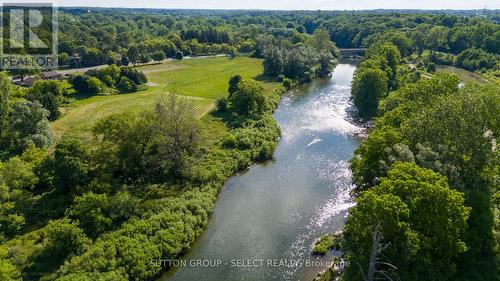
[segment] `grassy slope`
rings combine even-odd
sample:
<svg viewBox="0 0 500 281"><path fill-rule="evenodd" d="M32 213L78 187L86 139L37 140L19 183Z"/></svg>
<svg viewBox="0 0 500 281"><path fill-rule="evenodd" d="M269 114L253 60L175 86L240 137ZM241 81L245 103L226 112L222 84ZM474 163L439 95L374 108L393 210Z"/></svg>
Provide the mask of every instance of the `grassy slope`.
<svg viewBox="0 0 500 281"><path fill-rule="evenodd" d="M232 59L223 57L205 58L168 62L138 68L147 75L150 87L146 90L138 93L104 96L95 96L78 100L64 110L63 116L51 124L56 137L60 137L64 133L76 135L86 138L90 138L90 130L96 121L113 113L124 111L139 111L152 104L167 92L171 92L183 95L188 99L193 101L198 116L202 116L213 108L215 99L225 97L227 93L227 82L232 75L239 74L246 78L258 78L263 71L261 60L244 57L239 57Z"/></svg>
<svg viewBox="0 0 500 281"><path fill-rule="evenodd" d="M63 116L50 125L59 137L63 133L77 135L88 139L91 135L89 130L96 121L115 112L128 110L139 111L150 105L163 94L173 90L169 88L169 84L176 85L177 93L183 94L194 102L202 122L203 148L208 149L228 132L226 126L216 114L205 114L213 108L214 98L226 96L228 78L233 75L239 74L246 78L260 78L259 74L263 72L262 60L243 57L232 59L221 57L217 58L207 58L174 62L168 62L157 65L140 67L140 70L145 72L151 85L148 90L137 93L106 96L81 97L65 109ZM44 221L39 229L26 229L26 232L0 245L0 258L8 258L12 260L23 260L22 264L26 264L27 268L19 266L27 280L34 280L45 274L52 272L61 265L61 261L49 259L40 254L43 249L42 229L46 222ZM269 89L276 87L274 82L264 81Z"/></svg>
<svg viewBox="0 0 500 281"><path fill-rule="evenodd" d="M140 70L147 74L151 81L159 84L163 90L189 96L196 96L206 98L215 99L225 97L227 93L228 81L231 76L238 74L245 78L258 78L263 71L261 61L256 59L245 57L238 57L233 59L216 57L212 58L194 59L170 62L159 66L151 66L139 67Z"/></svg>
<svg viewBox="0 0 500 281"><path fill-rule="evenodd" d="M451 73L457 75L462 82L465 83L469 83L473 82L481 84L482 84L489 82L483 78L479 75L464 69L459 68L452 66L438 66L437 72L442 72Z"/></svg>

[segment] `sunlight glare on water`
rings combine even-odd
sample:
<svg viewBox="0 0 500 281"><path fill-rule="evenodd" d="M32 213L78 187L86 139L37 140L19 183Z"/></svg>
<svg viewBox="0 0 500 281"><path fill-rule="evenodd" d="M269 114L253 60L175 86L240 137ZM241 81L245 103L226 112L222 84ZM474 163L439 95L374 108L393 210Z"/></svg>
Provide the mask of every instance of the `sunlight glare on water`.
<svg viewBox="0 0 500 281"><path fill-rule="evenodd" d="M231 178L221 191L213 214L206 230L185 258L189 260L198 259L220 259L227 263L234 259L326 260L331 259L331 255L322 258L310 256L310 251L315 239L324 234L335 232L343 227L348 209L354 205L350 193L353 187L348 163L359 143L363 128L351 121L350 85L356 66L348 62L337 66L330 78L316 81L300 87L292 93L285 95L275 115L282 131L282 136L276 150L273 161L265 165L256 165L243 174ZM196 268L182 267L160 279L186 281L196 280L213 281L234 280L257 281L280 280L310 280L323 268L308 268L294 264L286 266L272 267L238 267L224 266L216 268Z"/></svg>

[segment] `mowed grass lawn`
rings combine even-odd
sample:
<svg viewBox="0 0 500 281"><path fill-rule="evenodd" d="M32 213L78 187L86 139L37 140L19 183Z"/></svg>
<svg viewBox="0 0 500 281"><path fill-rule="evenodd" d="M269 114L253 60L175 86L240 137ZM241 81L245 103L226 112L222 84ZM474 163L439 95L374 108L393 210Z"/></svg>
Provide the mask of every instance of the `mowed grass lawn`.
<svg viewBox="0 0 500 281"><path fill-rule="evenodd" d="M466 83L470 83L472 82L481 84L488 83L488 81L479 75L470 71L452 66L438 66L437 71L440 72L452 73L458 76L461 82Z"/></svg>
<svg viewBox="0 0 500 281"><path fill-rule="evenodd" d="M246 57L237 57L232 59L224 57L208 57L210 58L192 59L188 59L180 61L175 61L163 64L159 66L155 65L151 66L138 67L138 69L144 72L152 82L162 86L165 91L188 96L194 96L213 99L221 98L227 96L228 81L231 76L238 74L245 78L249 78L260 79L263 72L262 61L257 59Z"/></svg>
<svg viewBox="0 0 500 281"><path fill-rule="evenodd" d="M189 59L179 61L171 61L156 65L151 65L137 68L147 74L149 87L147 90L136 93L105 96L95 96L74 101L71 105L63 109L63 115L58 119L50 124L57 139L64 134L77 136L87 139L91 137L91 129L98 120L117 112L137 112L147 108L169 92L182 95L194 104L196 114L200 117L211 111L215 104L215 99L227 96L228 81L231 76L238 74L245 78L253 78L258 79L263 71L262 60L245 57L228 58L224 57L213 57L209 58ZM267 83L272 88L274 83Z"/></svg>

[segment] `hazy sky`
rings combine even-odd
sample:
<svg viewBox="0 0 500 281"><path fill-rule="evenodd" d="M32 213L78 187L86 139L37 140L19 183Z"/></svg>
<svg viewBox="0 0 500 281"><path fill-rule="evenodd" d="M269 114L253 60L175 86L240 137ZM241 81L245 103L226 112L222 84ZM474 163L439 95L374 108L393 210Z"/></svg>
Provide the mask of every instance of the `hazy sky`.
<svg viewBox="0 0 500 281"><path fill-rule="evenodd" d="M485 5L489 9L500 9L500 0L434 0L372 0L212 0L208 1L204 0L120 0L56 0L59 6L88 6L111 7L163 8L181 8L204 9L269 9L292 10L302 9L303 10L315 10L319 9L324 10L379 9L479 9L483 9ZM5 1L9 0L0 0L0 2Z"/></svg>

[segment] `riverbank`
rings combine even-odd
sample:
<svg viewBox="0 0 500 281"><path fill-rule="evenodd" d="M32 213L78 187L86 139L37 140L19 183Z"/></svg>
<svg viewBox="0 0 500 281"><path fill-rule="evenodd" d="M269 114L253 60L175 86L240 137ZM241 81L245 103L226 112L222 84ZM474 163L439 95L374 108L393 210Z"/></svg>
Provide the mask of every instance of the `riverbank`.
<svg viewBox="0 0 500 281"><path fill-rule="evenodd" d="M353 205L349 195L351 187L350 173L347 163L357 146L363 129L350 121L350 81L357 66L344 62L336 67L331 77L298 86L294 91L283 95L280 105L274 115L281 130L281 136L272 161L261 165L254 165L244 173L232 177L226 182L219 195L206 229L183 258L188 264L166 273L160 280L233 280L243 278L247 280L277 280L312 279L322 268L320 264L331 260L331 256L319 257L310 257L310 249L315 239L323 234L336 231L342 226L348 208ZM245 260L284 261L298 261L287 266L273 263L248 267L236 262ZM195 263L204 260L219 260L223 263L215 267L190 266L191 262Z"/></svg>

